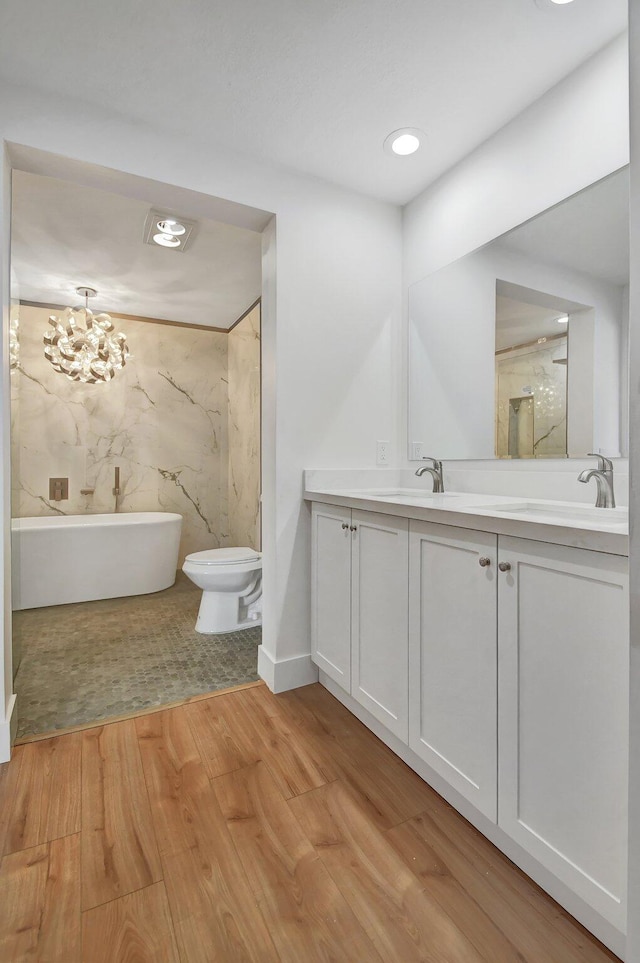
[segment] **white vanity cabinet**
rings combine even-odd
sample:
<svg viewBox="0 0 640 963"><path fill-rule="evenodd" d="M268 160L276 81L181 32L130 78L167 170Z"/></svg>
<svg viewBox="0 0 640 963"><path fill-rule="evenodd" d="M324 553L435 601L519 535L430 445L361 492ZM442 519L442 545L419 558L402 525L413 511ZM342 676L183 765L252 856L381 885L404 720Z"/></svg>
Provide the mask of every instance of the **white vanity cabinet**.
<svg viewBox="0 0 640 963"><path fill-rule="evenodd" d="M493 822L497 822L497 535L412 520L410 539L410 621L409 674L410 696L409 747Z"/></svg>
<svg viewBox="0 0 640 963"><path fill-rule="evenodd" d="M603 551L479 530L435 521L313 502L312 658L328 678L342 687L345 704L375 729L383 740L389 732L389 745L426 779L440 777L439 790L506 853L604 941L620 953L626 921L629 635L627 557ZM560 536L584 544L590 535L570 532Z"/></svg>
<svg viewBox="0 0 640 963"><path fill-rule="evenodd" d="M499 683L499 827L620 930L624 929L627 831L628 720L628 645L627 558L517 538L500 536L500 561L511 569L498 573Z"/></svg>
<svg viewBox="0 0 640 963"><path fill-rule="evenodd" d="M627 560L619 556L412 520L410 539L409 747L465 798L612 924L622 930L625 920L628 742Z"/></svg>
<svg viewBox="0 0 640 963"><path fill-rule="evenodd" d="M314 503L312 510L312 660L394 734L407 742L408 727L408 519Z"/></svg>

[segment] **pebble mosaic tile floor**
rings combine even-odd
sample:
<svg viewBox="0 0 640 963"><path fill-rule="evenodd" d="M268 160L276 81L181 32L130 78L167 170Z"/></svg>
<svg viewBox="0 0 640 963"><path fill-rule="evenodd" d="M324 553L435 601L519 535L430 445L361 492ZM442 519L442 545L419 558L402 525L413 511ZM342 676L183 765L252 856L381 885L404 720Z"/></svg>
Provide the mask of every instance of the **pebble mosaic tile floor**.
<svg viewBox="0 0 640 963"><path fill-rule="evenodd" d="M14 613L13 630L21 644L22 656L16 679L18 699L18 738L107 718L173 702L195 695L257 680L257 648L261 640L261 627L211 637L194 632L201 593L181 572L171 589L155 594L27 610Z"/></svg>

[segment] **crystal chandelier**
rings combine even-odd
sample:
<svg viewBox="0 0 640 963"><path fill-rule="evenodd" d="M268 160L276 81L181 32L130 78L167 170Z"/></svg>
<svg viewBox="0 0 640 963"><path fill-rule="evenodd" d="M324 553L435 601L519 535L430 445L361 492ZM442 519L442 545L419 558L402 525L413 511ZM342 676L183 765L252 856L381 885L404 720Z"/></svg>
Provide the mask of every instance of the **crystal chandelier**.
<svg viewBox="0 0 640 963"><path fill-rule="evenodd" d="M50 315L49 322L53 330L44 333L44 354L55 370L66 375L70 380L91 384L110 381L114 377L116 370L123 368L130 353L124 333L114 333L114 326L109 315L105 313L95 315L88 307L88 298L97 296L97 290L87 287L78 287L75 292L85 298L85 305L65 309L62 316Z"/></svg>

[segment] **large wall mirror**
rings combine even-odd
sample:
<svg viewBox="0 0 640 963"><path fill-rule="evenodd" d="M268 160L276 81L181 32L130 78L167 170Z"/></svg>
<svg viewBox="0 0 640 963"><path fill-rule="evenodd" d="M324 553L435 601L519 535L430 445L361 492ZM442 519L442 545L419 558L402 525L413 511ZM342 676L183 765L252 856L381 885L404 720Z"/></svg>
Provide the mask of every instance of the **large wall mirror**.
<svg viewBox="0 0 640 963"><path fill-rule="evenodd" d="M430 455L447 459L529 459L583 457L594 450L613 457L627 454L627 376L629 256L629 175L626 167L474 252L414 284L409 290L409 459Z"/></svg>

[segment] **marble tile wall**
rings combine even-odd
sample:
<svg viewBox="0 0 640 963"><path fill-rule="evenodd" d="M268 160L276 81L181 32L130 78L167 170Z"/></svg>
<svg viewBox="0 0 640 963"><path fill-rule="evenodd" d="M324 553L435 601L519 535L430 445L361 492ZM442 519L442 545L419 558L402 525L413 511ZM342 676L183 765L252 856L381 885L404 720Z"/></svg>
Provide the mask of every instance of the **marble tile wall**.
<svg viewBox="0 0 640 963"><path fill-rule="evenodd" d="M566 338L540 348L517 349L496 360L496 402L497 408L496 431L496 453L498 457L509 457L510 414L513 429L513 420L518 419L520 443L519 457L530 458L550 458L567 457L567 366L553 362L567 358L567 347ZM533 405L527 400L520 404L514 403L518 411L511 411L510 399L525 398L529 395L533 400ZM531 406L533 416L530 420L528 413Z"/></svg>
<svg viewBox="0 0 640 963"><path fill-rule="evenodd" d="M228 334L132 320L117 321L117 327L126 333L133 357L110 383L93 385L75 384L53 369L44 357L42 339L50 312L46 309L20 306L20 366L12 372L12 432L13 516L113 512L114 467L121 467L121 511L174 511L183 515L182 554L231 544L228 511L229 469L229 443ZM240 370L245 349L252 337L242 333L236 338L240 349L234 367L237 394L242 396L253 375ZM69 477L69 501L49 501L48 478ZM241 498L234 493L234 503L249 515L249 486L237 483ZM233 421L234 440L242 435L238 421L247 409L243 403ZM250 449L249 442L236 441L246 460ZM95 488L93 495L81 495L81 488ZM245 470L244 466L233 473L237 480Z"/></svg>
<svg viewBox="0 0 640 963"><path fill-rule="evenodd" d="M260 393L260 307L256 306L251 313L231 331L228 337L229 398L229 530L230 544L260 548Z"/></svg>

